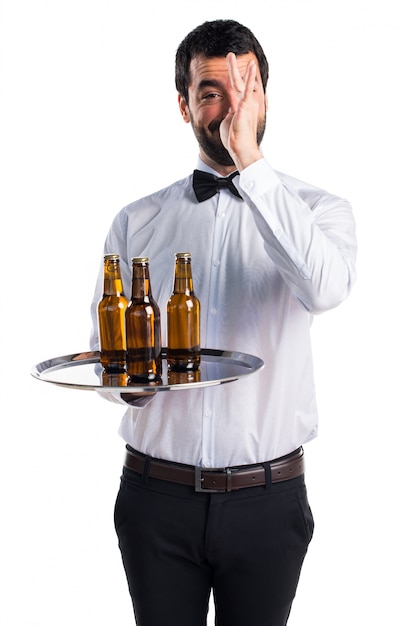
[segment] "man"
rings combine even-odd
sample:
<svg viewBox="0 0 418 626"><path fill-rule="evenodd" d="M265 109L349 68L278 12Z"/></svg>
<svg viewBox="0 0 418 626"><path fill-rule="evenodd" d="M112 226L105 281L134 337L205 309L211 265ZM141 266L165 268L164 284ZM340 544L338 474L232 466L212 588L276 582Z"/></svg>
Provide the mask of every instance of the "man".
<svg viewBox="0 0 418 626"><path fill-rule="evenodd" d="M187 250L192 254L194 286L201 303L201 347L241 351L263 358L264 369L233 383L206 388L157 393L144 408L128 407L119 429L128 449L115 510L115 523L137 622L142 626L197 626L206 624L209 596L212 589L218 626L281 626L287 623L302 565L314 527L305 489L302 445L316 436L317 421L309 331L313 315L333 308L346 298L354 281L356 247L354 222L349 202L272 169L260 149L266 123L268 64L260 45L250 30L232 20L216 20L199 26L180 43L175 60L179 110L185 122L191 124L199 146L198 170L224 178L218 189L201 197L199 181L193 175L124 208L115 218L105 244L105 253L119 253L125 287L131 283L130 258L141 255L149 257L153 295L162 309L162 331L165 338L165 304L172 292L174 253ZM94 330L91 349L98 349L96 308L103 282L100 275L93 305Z"/></svg>

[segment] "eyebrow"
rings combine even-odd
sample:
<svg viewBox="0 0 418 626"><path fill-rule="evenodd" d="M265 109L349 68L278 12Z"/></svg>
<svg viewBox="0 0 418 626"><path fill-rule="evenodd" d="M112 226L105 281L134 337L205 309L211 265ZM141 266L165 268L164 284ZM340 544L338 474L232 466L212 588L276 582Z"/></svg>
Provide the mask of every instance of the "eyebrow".
<svg viewBox="0 0 418 626"><path fill-rule="evenodd" d="M224 87L222 82L215 79L202 79L199 83L197 88L198 90L199 91L207 87L211 87L220 88ZM260 83L259 82L257 75L255 79L256 84Z"/></svg>
<svg viewBox="0 0 418 626"><path fill-rule="evenodd" d="M220 81L213 79L204 79L199 82L198 86L198 90L201 90L207 87L218 87L218 88L222 87L222 85Z"/></svg>

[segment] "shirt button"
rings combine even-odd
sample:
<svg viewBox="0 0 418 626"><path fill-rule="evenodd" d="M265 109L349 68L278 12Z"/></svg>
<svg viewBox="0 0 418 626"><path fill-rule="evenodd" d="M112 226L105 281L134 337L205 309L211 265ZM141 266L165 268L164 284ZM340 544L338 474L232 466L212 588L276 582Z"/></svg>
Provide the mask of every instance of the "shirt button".
<svg viewBox="0 0 418 626"><path fill-rule="evenodd" d="M217 309L213 307L210 309L210 313L213 315L215 315L217 313Z"/></svg>
<svg viewBox="0 0 418 626"><path fill-rule="evenodd" d="M249 189L253 189L254 187L254 182L252 181L248 181L245 185L246 188Z"/></svg>
<svg viewBox="0 0 418 626"><path fill-rule="evenodd" d="M220 261L216 259L216 260L213 261L213 264L215 267L219 266L220 262Z"/></svg>
<svg viewBox="0 0 418 626"><path fill-rule="evenodd" d="M223 219L225 216L225 212L221 212L218 214L218 218L220 219Z"/></svg>
<svg viewBox="0 0 418 626"><path fill-rule="evenodd" d="M210 417L212 415L212 411L209 409L208 408L205 412L205 416L208 417Z"/></svg>

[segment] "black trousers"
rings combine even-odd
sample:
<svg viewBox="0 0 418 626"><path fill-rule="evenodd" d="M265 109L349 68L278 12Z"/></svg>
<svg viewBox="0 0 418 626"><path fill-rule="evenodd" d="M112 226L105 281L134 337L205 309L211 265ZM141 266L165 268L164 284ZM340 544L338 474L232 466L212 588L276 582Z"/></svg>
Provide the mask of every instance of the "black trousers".
<svg viewBox="0 0 418 626"><path fill-rule="evenodd" d="M303 561L313 533L313 520L307 497L303 476L266 487L252 487L228 493L197 493L190 487L144 477L124 467L115 507L115 524L137 624L141 626L205 626L211 589L213 593L217 626L284 626L287 622L297 586Z"/></svg>

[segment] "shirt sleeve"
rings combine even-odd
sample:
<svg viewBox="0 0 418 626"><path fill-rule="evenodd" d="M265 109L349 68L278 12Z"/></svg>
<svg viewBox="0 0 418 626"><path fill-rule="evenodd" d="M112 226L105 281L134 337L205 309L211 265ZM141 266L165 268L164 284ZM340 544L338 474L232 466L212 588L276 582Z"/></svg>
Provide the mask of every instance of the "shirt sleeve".
<svg viewBox="0 0 418 626"><path fill-rule="evenodd" d="M129 296L126 290L130 288L131 275L130 277L130 269L126 255L126 234L127 228L125 211L123 210L116 215L108 232L103 249L103 255L110 254L119 254L120 258L120 266L125 296ZM99 350L99 338L98 327L97 306L103 295L103 261L102 259L98 272L97 279L90 310L92 325L90 340L90 350Z"/></svg>
<svg viewBox="0 0 418 626"><path fill-rule="evenodd" d="M103 250L103 254L119 254L122 279L125 294L130 285L130 268L126 256L126 231L127 227L125 211L123 209L115 218L108 233ZM142 394L134 393L130 393L128 388L126 393L111 392L108 388L106 391L98 392L105 400L130 407L141 409L148 405L153 399L155 394L147 393ZM103 291L103 261L99 269L93 298L90 309L92 321L92 328L90 338L90 346L91 350L100 350L99 338L97 306L102 297Z"/></svg>
<svg viewBox="0 0 418 626"><path fill-rule="evenodd" d="M246 202L253 210L257 226L266 243L267 252L275 262L279 271L294 295L309 312L318 313L334 308L348 296L356 277L355 266L357 247L353 214L349 202L279 173L272 169L264 158L257 161L240 173L239 189Z"/></svg>

